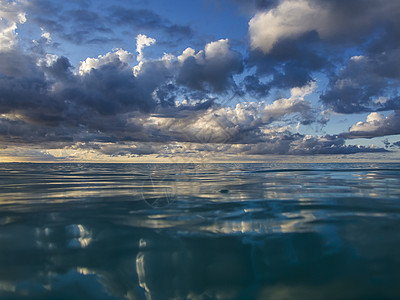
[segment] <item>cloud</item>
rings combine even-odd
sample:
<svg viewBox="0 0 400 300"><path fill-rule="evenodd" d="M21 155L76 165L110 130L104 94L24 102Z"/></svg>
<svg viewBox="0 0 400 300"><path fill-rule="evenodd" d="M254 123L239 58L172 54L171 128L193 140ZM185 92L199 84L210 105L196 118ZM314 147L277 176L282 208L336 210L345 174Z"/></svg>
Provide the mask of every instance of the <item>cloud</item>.
<svg viewBox="0 0 400 300"><path fill-rule="evenodd" d="M160 84L156 80L145 75L134 77L128 61L134 56L121 48L103 56L88 59L81 63L79 70L76 75L71 71L72 67L67 58L48 55L35 62L33 57L27 56L18 51L3 53L0 57L1 62L0 71L0 113L7 114L3 120L16 128L26 128L30 126L35 129L33 135L28 129L25 136L20 131L7 135L8 140L14 137L16 142L34 142L35 137L38 142L43 142L47 136L51 141L53 135L57 135L67 141L92 138L101 140L120 139L120 134L130 136L126 132L132 130L137 132L140 127L120 117L124 114L139 112L148 112L154 109L156 103L152 97L152 92Z"/></svg>
<svg viewBox="0 0 400 300"><path fill-rule="evenodd" d="M250 94L251 96L260 97L264 97L268 95L270 90L272 86L270 83L265 83L261 82L258 76L250 75L249 75L244 78L243 84L246 92Z"/></svg>
<svg viewBox="0 0 400 300"><path fill-rule="evenodd" d="M257 13L249 22L250 45L252 49L258 49L265 53L269 53L278 41L286 39L293 39L298 37L307 32L318 29L318 31L323 33L326 29L322 21L326 19L327 11L318 8L306 0L292 0L290 1L283 1L276 7L270 10Z"/></svg>
<svg viewBox="0 0 400 300"><path fill-rule="evenodd" d="M373 30L375 26L382 25L389 20L393 21L396 25L399 22L395 12L400 9L400 4L395 1L387 1L381 0L370 2L372 1L358 0L349 2L345 2L338 0L331 1L323 0L283 0L277 6L267 10L256 13L249 23L250 45L252 49L258 49L264 53L269 53L278 42L284 40L296 39L307 33L313 31L317 32L320 39L332 42L337 42L360 41L360 37L364 37Z"/></svg>
<svg viewBox="0 0 400 300"><path fill-rule="evenodd" d="M111 6L109 9L109 13L108 17L111 21L113 25L124 26L130 26L136 28L140 30L159 30L167 33L169 37L179 36L183 37L188 38L192 36L193 32L192 28L188 25L183 25L174 23L167 19L162 17L156 13L150 10L141 8L130 8L118 6Z"/></svg>
<svg viewBox="0 0 400 300"><path fill-rule="evenodd" d="M115 45L116 41L122 43L127 28L130 35L136 35L140 32L158 32L168 36L165 41L170 42L184 38L190 38L193 34L193 30L189 25L174 23L152 11L141 7L140 3L126 2L121 5L114 4L103 6L105 3L95 6L88 2L79 1L59 2L44 0L34 0L21 3L31 20L48 32L71 43L79 45L97 44L106 44Z"/></svg>
<svg viewBox="0 0 400 300"><path fill-rule="evenodd" d="M81 45L107 43L118 40L114 31L109 21L105 15L91 8L89 4L82 1L78 1L61 2L45 0L33 0L20 3L29 16L30 20L51 34L57 37L77 45Z"/></svg>
<svg viewBox="0 0 400 300"><path fill-rule="evenodd" d="M279 3L279 0L228 0L231 2L237 5L241 8L241 10L247 14L252 14L252 15L256 12L262 10L270 9L275 6Z"/></svg>
<svg viewBox="0 0 400 300"><path fill-rule="evenodd" d="M17 35L16 30L18 24L22 24L26 22L26 17L20 6L15 2L1 0L0 3L0 51L9 51L15 48L17 43Z"/></svg>
<svg viewBox="0 0 400 300"><path fill-rule="evenodd" d="M294 155L322 155L366 153L387 152L385 149L381 148L350 145L345 145L345 141L342 137L328 135L324 136L312 136L308 135L292 134L288 132L276 134L271 134L268 141L261 143L244 145L237 148L237 152L252 155L263 155L267 154Z"/></svg>
<svg viewBox="0 0 400 300"><path fill-rule="evenodd" d="M305 32L294 39L286 38L280 38L275 40L268 47L269 51L264 51L259 47L252 47L250 42L250 51L249 56L246 61L247 68L255 68L255 74L256 78L263 78L263 86L269 90L274 88L283 89L303 86L313 80L313 73L328 70L332 67L330 59L334 53L333 48L327 47L319 38L315 31ZM249 82L245 82L246 87L252 89L253 87L257 89L257 85L254 85L255 81L253 80L253 85L249 85ZM270 32L269 24L261 27ZM264 43L265 39L261 38L259 43Z"/></svg>
<svg viewBox="0 0 400 300"><path fill-rule="evenodd" d="M109 65L114 65L120 63L125 67L129 67L129 64L133 58L133 55L127 51L123 49L117 49L112 52L105 54L104 56L100 55L96 58L88 58L80 64L79 69L79 75L83 76L84 75L90 73L94 69L99 69L104 66Z"/></svg>
<svg viewBox="0 0 400 300"><path fill-rule="evenodd" d="M367 147L363 146L355 145L345 145L345 141L342 137L334 136L327 135L322 137L314 136L305 136L293 142L289 151L290 154L298 155L301 154L305 155L322 154L349 154L362 153L387 152L385 149L372 146Z"/></svg>
<svg viewBox="0 0 400 300"><path fill-rule="evenodd" d="M343 137L348 138L370 138L383 136L400 134L400 111L395 111L386 117L379 113L374 112L368 115L365 122L359 122L355 124L350 128L348 132L342 134Z"/></svg>
<svg viewBox="0 0 400 300"><path fill-rule="evenodd" d="M150 126L152 132L158 132L159 137L168 137L169 141L189 142L198 143L218 143L235 144L258 143L267 141L270 137L270 133L273 128L274 133L290 131L292 125L299 123L304 124L309 124L319 121L310 103L303 98L314 90L316 84L312 84L301 88L292 89L290 98L285 98L279 99L270 104L263 102L243 102L238 104L234 107L224 107L212 102L204 100L191 105L197 109L190 109L186 103L176 106L179 111L182 105L184 108L181 114L177 114L152 117L150 122L145 123L145 127Z"/></svg>
<svg viewBox="0 0 400 300"><path fill-rule="evenodd" d="M344 146L343 138L324 137L313 138L291 133L292 128L296 123L309 124L318 120L310 102L303 99L317 87L312 83L301 88L292 88L290 97L276 100L272 103L258 102L243 102L235 107L221 107L211 99L178 102L163 106L155 101L154 90L159 100L169 97L160 95L163 86L171 91L172 95L180 91L178 85L168 83L188 59L194 58L202 68L218 59L223 69L232 60L238 59L237 55L231 51L226 40L208 44L203 51L185 50L182 55L175 58L167 55L160 59L144 61L135 77L132 73L132 68L128 63L134 58L132 54L122 49L118 49L95 58L89 58L81 63L76 74L72 72L70 62L64 57L46 56L37 63L25 57L25 63L33 68L30 78L25 71L16 73L18 79L26 90L19 88L4 95L10 95L0 106L4 114L1 120L1 133L2 141L11 145L21 143L52 148L82 145L105 155L120 156L147 155L155 154L174 155L163 152L162 143L190 143L206 146L207 151L241 151L245 154L295 154L377 152L381 150ZM43 86L42 93L33 89L39 81ZM29 82L36 78L35 85ZM38 99L31 103L29 99ZM24 93L31 94L27 98Z"/></svg>
<svg viewBox="0 0 400 300"><path fill-rule="evenodd" d="M156 40L145 35L141 34L139 34L136 38L136 52L138 53L137 57L137 61L139 62L143 60L143 50L144 48L153 44L156 43Z"/></svg>
<svg viewBox="0 0 400 300"><path fill-rule="evenodd" d="M149 11L141 11L150 18L134 20L127 13L107 19L107 14L113 15L115 11L101 12L91 8L90 3L80 8L73 4L52 4L45 1L34 0L29 4L24 2L22 8L29 8L28 21L19 5L1 2L6 9L1 23L5 47L0 49L0 140L3 148L28 147L38 150L48 149L51 156L60 150L59 157L76 157L73 151L93 151L99 155L126 157L159 155L167 157L180 153L227 153L250 155L279 154L299 155L316 154L344 154L385 151L380 148L345 145L346 138L381 136L398 133L398 114L399 98L395 92L400 74L397 68L400 47L397 42L387 43L396 33L390 16L388 25L382 25L385 34L368 39L357 50L361 54L351 57L344 66L338 58L331 56L346 39L339 41L339 25L330 25L330 18L341 16L343 5L336 1L298 0L267 1L250 4L262 9L252 18L250 29L252 41L249 58L234 50L229 39L222 39L205 43L204 48L192 48L161 54L159 58L144 58L144 48L157 42L145 34L136 35L136 55L122 48L115 48L93 57L87 57L75 65L58 51L51 53L55 48L54 41L71 36L73 43L82 43L99 38L112 39L117 26L130 26L136 23L165 32L184 29ZM391 110L396 111L386 118L376 112L341 135L310 136L299 133L298 126L323 123L317 108L306 97L317 91L313 74L322 70L334 74L321 98L324 109L345 113ZM43 26L32 45L18 45L17 25L33 21ZM371 9L364 9L365 13L373 15L372 25L367 25L357 11L355 18L361 22L357 26L361 35L369 36L380 18ZM270 94L272 89L289 89L291 96L272 99L258 99ZM267 19L270 31L262 32ZM378 41L384 41L385 47L379 45ZM47 19L40 19L42 11ZM122 25L125 17L128 25ZM72 18L77 25L70 24Z"/></svg>
<svg viewBox="0 0 400 300"><path fill-rule="evenodd" d="M167 133L152 125L144 128L143 122L149 118L151 113L174 116L195 114L199 111L207 110L214 102L210 99L204 98L205 102L194 105L176 105L174 99L187 89L186 84L181 85L177 79L188 58L183 54L181 62L173 56L165 54L161 59L141 60L133 75L132 61L133 54L123 49L117 49L94 58L90 57L81 62L75 73L69 59L51 54L32 56L24 54L20 49L2 53L0 57L0 105L3 141L9 143L45 144L58 142L63 145L89 141L106 142L135 141L164 141ZM241 56L230 49L227 39L207 44L204 51L200 51L201 55L198 65L204 75L203 82L208 82L210 86L201 89L204 94L210 91L221 91L229 88L231 77L236 67L229 64L241 65ZM143 46L155 41L143 35L138 37L138 50L142 50ZM178 139L186 133L172 135L168 140ZM214 82L212 72L216 72L220 77Z"/></svg>
<svg viewBox="0 0 400 300"><path fill-rule="evenodd" d="M338 75L331 78L328 88L321 97L321 101L328 107L339 113L350 113L380 110L391 110L400 108L400 97L391 95L395 92L400 81L400 73L392 67L400 64L400 48L389 52L368 56L363 55L351 57L344 68L340 71Z"/></svg>
<svg viewBox="0 0 400 300"><path fill-rule="evenodd" d="M400 4L396 1L379 1L357 0L353 1L327 0L283 0L278 3L274 3L258 10L249 22L250 55L247 61L249 67L256 67L256 77L265 77L259 82L250 75L244 83L249 92L258 92L261 97L263 90L268 91L274 88L282 89L304 85L312 80L318 72L322 72L331 80L328 89L322 93L321 100L326 107L341 113L352 113L362 111L391 110L399 108L399 98L395 94L400 78L398 68L400 53L400 22L396 12L400 11ZM358 53L343 66L345 48ZM387 102L374 103L386 96Z"/></svg>
<svg viewBox="0 0 400 300"><path fill-rule="evenodd" d="M268 122L279 120L284 116L290 114L299 113L301 116L300 122L303 124L309 124L313 122L317 121L317 119L313 112L312 107L310 102L304 100L304 97L308 95L316 88L316 84L312 81L310 84L305 86L301 88L291 88L291 97L287 99L279 99L268 105L264 108L263 117L262 116L264 123L267 119Z"/></svg>
<svg viewBox="0 0 400 300"><path fill-rule="evenodd" d="M110 13L109 13L108 17L113 25L124 26L130 26L138 29L142 31L145 30L159 30L165 33L170 37L183 37L187 38L193 36L193 29L188 25L183 25L174 23L167 19L162 17L154 12L150 10L141 8L130 8L118 6L111 6L109 9Z"/></svg>
<svg viewBox="0 0 400 300"><path fill-rule="evenodd" d="M197 52L197 54L193 48L188 48L177 58L180 64L179 71L177 78L177 82L195 90L205 91L210 90L217 93L223 92L233 85L233 80L232 75L240 73L243 71L242 58L240 54L230 49L229 40L227 39L222 39L217 41L209 43L205 46L205 49Z"/></svg>

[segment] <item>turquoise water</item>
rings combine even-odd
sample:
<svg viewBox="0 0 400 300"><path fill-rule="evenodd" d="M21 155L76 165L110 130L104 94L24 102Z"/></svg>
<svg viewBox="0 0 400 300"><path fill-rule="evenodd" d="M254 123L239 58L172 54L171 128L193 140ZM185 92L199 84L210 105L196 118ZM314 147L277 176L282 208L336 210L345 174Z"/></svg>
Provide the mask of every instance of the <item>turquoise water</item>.
<svg viewBox="0 0 400 300"><path fill-rule="evenodd" d="M36 164L2 163L0 167L0 299L274 299L400 299L400 164Z"/></svg>

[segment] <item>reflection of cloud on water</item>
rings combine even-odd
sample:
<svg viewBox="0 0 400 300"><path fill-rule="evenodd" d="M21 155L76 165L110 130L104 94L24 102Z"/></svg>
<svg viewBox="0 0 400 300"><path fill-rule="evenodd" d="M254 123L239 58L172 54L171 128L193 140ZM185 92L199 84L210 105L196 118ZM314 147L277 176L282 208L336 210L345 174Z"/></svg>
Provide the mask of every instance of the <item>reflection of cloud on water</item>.
<svg viewBox="0 0 400 300"><path fill-rule="evenodd" d="M141 252L139 252L136 257L136 270L139 282L139 286L145 290L146 299L149 300L151 300L151 294L149 289L146 283L146 279L144 261L144 254Z"/></svg>
<svg viewBox="0 0 400 300"><path fill-rule="evenodd" d="M0 291L13 292L17 291L16 290L16 284L15 286L14 282L10 281L0 281Z"/></svg>
<svg viewBox="0 0 400 300"><path fill-rule="evenodd" d="M92 240L92 235L90 231L87 228L80 224L72 224L67 226L66 227L66 231L67 235L71 238L68 243L68 247L75 248L85 248L89 245Z"/></svg>

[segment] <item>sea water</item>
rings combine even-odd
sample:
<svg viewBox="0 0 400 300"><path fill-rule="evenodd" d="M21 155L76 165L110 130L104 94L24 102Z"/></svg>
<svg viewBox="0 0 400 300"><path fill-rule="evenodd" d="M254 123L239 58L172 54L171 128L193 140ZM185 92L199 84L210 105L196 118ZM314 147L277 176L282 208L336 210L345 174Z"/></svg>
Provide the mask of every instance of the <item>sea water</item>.
<svg viewBox="0 0 400 300"><path fill-rule="evenodd" d="M400 299L400 164L48 164L2 163L0 167L0 299L278 299Z"/></svg>

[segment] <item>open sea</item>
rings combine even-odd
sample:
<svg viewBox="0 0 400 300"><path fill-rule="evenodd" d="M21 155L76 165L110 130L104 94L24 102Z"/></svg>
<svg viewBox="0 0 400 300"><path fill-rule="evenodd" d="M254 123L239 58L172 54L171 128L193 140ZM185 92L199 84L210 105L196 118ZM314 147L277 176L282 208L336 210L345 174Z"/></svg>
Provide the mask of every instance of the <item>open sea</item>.
<svg viewBox="0 0 400 300"><path fill-rule="evenodd" d="M79 299L258 299L279 300L296 299L400 299L400 164L363 163L357 164L121 164L60 164L0 163L0 300L25 299L70 300Z"/></svg>

